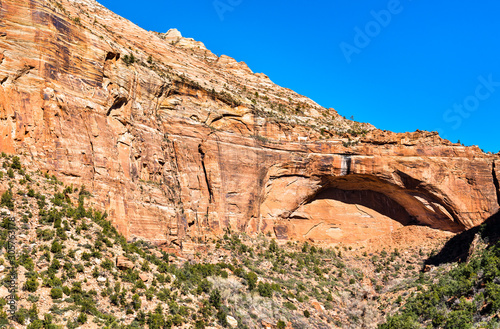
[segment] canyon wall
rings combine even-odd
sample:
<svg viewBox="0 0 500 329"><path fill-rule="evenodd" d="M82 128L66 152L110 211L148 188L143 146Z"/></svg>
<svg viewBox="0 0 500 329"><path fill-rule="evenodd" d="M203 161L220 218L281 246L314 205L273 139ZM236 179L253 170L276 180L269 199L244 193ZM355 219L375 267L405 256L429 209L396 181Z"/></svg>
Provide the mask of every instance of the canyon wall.
<svg viewBox="0 0 500 329"><path fill-rule="evenodd" d="M50 172L68 184L84 185L93 193L95 206L107 210L114 225L128 238L143 238L165 246L181 246L203 241L228 229L249 232L269 232L280 239L309 239L332 242L353 242L390 232L402 226L418 224L455 232L477 225L499 210L499 155L484 154L478 147L466 147L443 140L436 133L420 132L399 134L377 130L371 125L346 120L334 110L323 108L308 98L276 85L264 74L252 72L246 64L223 55L219 57L207 50L202 43L182 37L178 31L159 33L145 31L90 0L76 1L0 0L0 151L25 155L28 167Z"/></svg>

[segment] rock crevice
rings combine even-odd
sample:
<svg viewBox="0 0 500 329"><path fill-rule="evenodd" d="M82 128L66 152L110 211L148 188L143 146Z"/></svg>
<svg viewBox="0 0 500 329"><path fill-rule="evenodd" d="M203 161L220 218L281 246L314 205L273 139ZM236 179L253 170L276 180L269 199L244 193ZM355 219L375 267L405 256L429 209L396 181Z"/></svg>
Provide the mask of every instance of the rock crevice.
<svg viewBox="0 0 500 329"><path fill-rule="evenodd" d="M209 196L209 203L212 203L213 201L213 192L208 175L205 163L205 152L203 151L202 144L199 144L198 147L198 151L200 155L202 168L203 170L203 176L205 180L206 185L208 190Z"/></svg>

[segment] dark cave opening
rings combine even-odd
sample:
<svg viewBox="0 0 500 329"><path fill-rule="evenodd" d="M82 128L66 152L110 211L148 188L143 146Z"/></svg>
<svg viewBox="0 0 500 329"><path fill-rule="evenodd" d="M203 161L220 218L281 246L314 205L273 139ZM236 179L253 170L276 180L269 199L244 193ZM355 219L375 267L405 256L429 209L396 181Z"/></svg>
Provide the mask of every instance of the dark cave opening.
<svg viewBox="0 0 500 329"><path fill-rule="evenodd" d="M334 188L327 188L316 195L315 200L322 199L330 199L339 201L348 204L355 204L364 206L392 219L399 222L404 225L417 225L420 223L412 216L411 216L405 208L395 201L382 193L370 190L345 190Z"/></svg>
<svg viewBox="0 0 500 329"><path fill-rule="evenodd" d="M353 174L341 176L329 176L323 177L323 187L308 199L307 204L319 199L329 199L338 201L346 204L359 205L369 208L405 226L414 225L427 226L432 228L455 232L460 232L464 230L464 225L458 221L449 205L421 187L417 181L411 181L410 188L404 188L372 175ZM407 183L409 178L405 177Z"/></svg>

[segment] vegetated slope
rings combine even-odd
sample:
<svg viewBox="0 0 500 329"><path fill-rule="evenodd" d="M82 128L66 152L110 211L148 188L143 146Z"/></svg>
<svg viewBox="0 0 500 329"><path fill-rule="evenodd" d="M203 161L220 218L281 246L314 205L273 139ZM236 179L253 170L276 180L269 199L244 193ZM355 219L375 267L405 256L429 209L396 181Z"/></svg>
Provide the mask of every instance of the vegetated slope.
<svg viewBox="0 0 500 329"><path fill-rule="evenodd" d="M459 235L450 240L440 254L430 258L428 262L438 264L446 260L445 255L456 262L447 265L452 268L443 275L438 276L431 280L422 280L422 284L419 288L420 292L409 297L402 308L398 310L398 314L387 318L387 323L380 325L379 329L399 328L444 328L448 329L467 328L500 328L500 244L499 240L500 214L496 214L482 225Z"/></svg>
<svg viewBox="0 0 500 329"><path fill-rule="evenodd" d="M372 328L383 319L385 309L400 302L400 295L416 289L418 272L432 246L425 246L420 250L357 250L340 246L328 249L304 243L287 243L279 246L272 238L261 234L252 236L227 231L221 239L206 241L206 250L186 260L180 255L169 254L144 241L126 241L106 219L106 214L92 209L93 197L84 187L66 186L54 176L24 170L19 157L0 156L0 210L1 214L0 245L6 249L11 241L16 243L15 257L0 256L3 274L0 301L2 307L0 325L21 328L95 327L114 328L191 328L218 327L260 328L264 325L280 328L328 328L339 326L346 328ZM18 289L16 306L17 310L12 319L8 320L8 289L13 283Z"/></svg>

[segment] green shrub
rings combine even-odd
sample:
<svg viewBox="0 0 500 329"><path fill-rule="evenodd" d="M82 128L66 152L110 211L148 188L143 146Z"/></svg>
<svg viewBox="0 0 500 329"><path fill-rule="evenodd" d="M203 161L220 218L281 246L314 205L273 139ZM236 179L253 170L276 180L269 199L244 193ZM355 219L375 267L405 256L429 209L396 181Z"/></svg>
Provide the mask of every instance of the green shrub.
<svg viewBox="0 0 500 329"><path fill-rule="evenodd" d="M141 300L138 294L134 294L132 297L132 306L134 310L139 310L141 306Z"/></svg>
<svg viewBox="0 0 500 329"><path fill-rule="evenodd" d="M157 329L164 328L166 324L165 321L163 314L156 312L153 313L149 312L146 321L150 329Z"/></svg>
<svg viewBox="0 0 500 329"><path fill-rule="evenodd" d="M28 316L28 310L24 308L20 308L17 312L15 312L13 317L15 321L22 325L24 325L26 320Z"/></svg>
<svg viewBox="0 0 500 329"><path fill-rule="evenodd" d="M87 321L87 315L84 313L80 313L78 317L77 318L76 322L82 325L86 323Z"/></svg>
<svg viewBox="0 0 500 329"><path fill-rule="evenodd" d="M62 289L63 293L68 296L70 296L71 292L70 288L66 286L63 286Z"/></svg>
<svg viewBox="0 0 500 329"><path fill-rule="evenodd" d="M52 288L50 292L50 297L51 295L52 299L59 299L63 297L63 290L59 287L54 287L56 288Z"/></svg>
<svg viewBox="0 0 500 329"><path fill-rule="evenodd" d="M0 227L1 227L7 230L15 229L15 222L11 221L12 220L8 217L5 217L0 223Z"/></svg>
<svg viewBox="0 0 500 329"><path fill-rule="evenodd" d="M253 290L256 288L257 284L257 282L258 278L256 273L252 272L248 272L246 276L247 281L248 285L248 290L252 291Z"/></svg>
<svg viewBox="0 0 500 329"><path fill-rule="evenodd" d="M228 326L227 317L227 313L225 310L221 309L220 309L216 315L218 322L221 326L226 327Z"/></svg>
<svg viewBox="0 0 500 329"><path fill-rule="evenodd" d="M51 252L54 253L58 253L62 251L62 244L57 241L53 241L52 245L51 246Z"/></svg>
<svg viewBox="0 0 500 329"><path fill-rule="evenodd" d="M32 306L28 311L28 316L31 321L39 320L38 319L38 311L37 306L36 304L32 304Z"/></svg>
<svg viewBox="0 0 500 329"><path fill-rule="evenodd" d="M275 240L276 239L272 239L269 246L269 252L274 253L278 251L279 249L279 248Z"/></svg>
<svg viewBox="0 0 500 329"><path fill-rule="evenodd" d="M31 278L27 280L23 286L23 290L25 290L29 292L36 292L38 288L39 284L36 278Z"/></svg>
<svg viewBox="0 0 500 329"><path fill-rule="evenodd" d="M66 186L63 192L63 194L72 194L73 192L73 187L72 185L70 186Z"/></svg>
<svg viewBox="0 0 500 329"><path fill-rule="evenodd" d="M78 273L83 273L84 271L84 266L80 263L78 263L74 265L75 269Z"/></svg>
<svg viewBox="0 0 500 329"><path fill-rule="evenodd" d="M20 162L20 158L18 156L14 156L12 160L11 167L13 169L20 170L22 167Z"/></svg>
<svg viewBox="0 0 500 329"><path fill-rule="evenodd" d="M28 301L34 303L38 302L40 298L40 296L34 294L30 294L27 298Z"/></svg>
<svg viewBox="0 0 500 329"><path fill-rule="evenodd" d="M49 267L48 272L54 274L58 272L58 271L61 267L61 265L58 259L53 259L53 260L50 266Z"/></svg>
<svg viewBox="0 0 500 329"><path fill-rule="evenodd" d="M37 229L36 234L37 232L37 238L38 238L44 241L48 241L52 239L53 238L55 234L53 230L49 229L41 230L42 229Z"/></svg>
<svg viewBox="0 0 500 329"><path fill-rule="evenodd" d="M211 293L209 299L210 304L216 308L217 309L219 309L221 305L221 294L219 290L218 289L214 289Z"/></svg>
<svg viewBox="0 0 500 329"><path fill-rule="evenodd" d="M19 262L20 260L20 265L21 265L28 271L33 271L34 269L34 263L32 258L27 254L23 253L20 257Z"/></svg>
<svg viewBox="0 0 500 329"><path fill-rule="evenodd" d="M138 279L137 281L136 279L135 287L138 289L146 289L146 286L143 280L142 279Z"/></svg>
<svg viewBox="0 0 500 329"><path fill-rule="evenodd" d="M405 314L399 314L392 317L389 317L387 323L379 325L377 329L415 329L420 328L413 316L412 316Z"/></svg>
<svg viewBox="0 0 500 329"><path fill-rule="evenodd" d="M91 257L91 254L86 252L83 252L81 256L81 259L84 261L90 261Z"/></svg>
<svg viewBox="0 0 500 329"><path fill-rule="evenodd" d="M64 194L62 193L55 193L54 196L51 201L54 205L59 206L64 206L62 205L66 202L66 198Z"/></svg>
<svg viewBox="0 0 500 329"><path fill-rule="evenodd" d="M30 323L26 328L29 329L43 329L44 327L44 323L43 321L38 319Z"/></svg>
<svg viewBox="0 0 500 329"><path fill-rule="evenodd" d="M259 282L257 289L259 293L262 297L272 297L273 293L272 285L268 283Z"/></svg>
<svg viewBox="0 0 500 329"><path fill-rule="evenodd" d="M197 294L206 293L210 292L211 288L212 288L212 284L206 279L205 279L199 283L197 290Z"/></svg>
<svg viewBox="0 0 500 329"><path fill-rule="evenodd" d="M131 55L124 55L122 59L127 66L133 64L136 60L133 54L129 54Z"/></svg>
<svg viewBox="0 0 500 329"><path fill-rule="evenodd" d="M13 195L12 191L9 189L2 194L0 201L0 205L4 206L11 210L14 210Z"/></svg>
<svg viewBox="0 0 500 329"><path fill-rule="evenodd" d="M493 282L490 282L486 284L486 290L485 290L487 297L488 302L491 303L492 311L497 312L500 308L500 285L497 284Z"/></svg>
<svg viewBox="0 0 500 329"><path fill-rule="evenodd" d="M106 258L101 264L101 267L104 269L111 271L114 267L114 262L111 260Z"/></svg>

